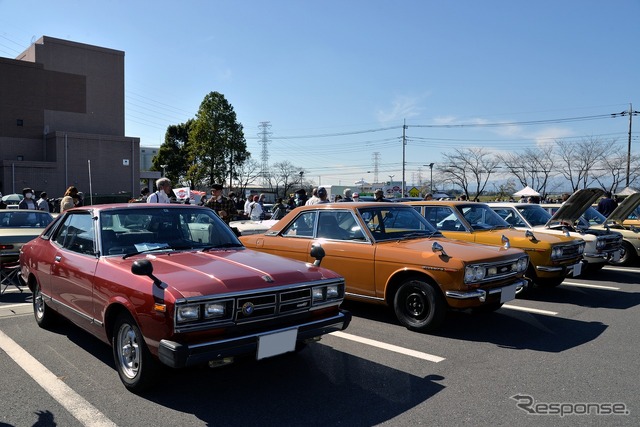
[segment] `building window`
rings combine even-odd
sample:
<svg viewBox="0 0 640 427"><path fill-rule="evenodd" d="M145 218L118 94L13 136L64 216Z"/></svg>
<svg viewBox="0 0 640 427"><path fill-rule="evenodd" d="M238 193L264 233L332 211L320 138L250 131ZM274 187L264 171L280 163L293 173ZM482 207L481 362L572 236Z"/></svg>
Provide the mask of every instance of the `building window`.
<svg viewBox="0 0 640 427"><path fill-rule="evenodd" d="M23 119L17 119L17 126L22 127L23 125Z"/></svg>
<svg viewBox="0 0 640 427"><path fill-rule="evenodd" d="M18 155L17 158L18 161L24 161L24 156L22 155Z"/></svg>

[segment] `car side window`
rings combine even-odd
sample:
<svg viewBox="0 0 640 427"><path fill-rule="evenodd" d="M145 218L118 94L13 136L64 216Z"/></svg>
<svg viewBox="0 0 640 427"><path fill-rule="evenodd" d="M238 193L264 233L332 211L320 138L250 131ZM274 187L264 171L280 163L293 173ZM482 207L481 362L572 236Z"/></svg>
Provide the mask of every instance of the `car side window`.
<svg viewBox="0 0 640 427"><path fill-rule="evenodd" d="M94 221L89 212L81 212L68 215L59 229L54 239L54 241L64 248L74 252L93 255L95 252L95 244Z"/></svg>
<svg viewBox="0 0 640 427"><path fill-rule="evenodd" d="M306 211L300 215L283 231L282 235L288 237L304 237L313 238L313 231L317 214L317 211Z"/></svg>
<svg viewBox="0 0 640 427"><path fill-rule="evenodd" d="M446 206L425 206L425 217L438 231L465 231L465 228L452 209Z"/></svg>

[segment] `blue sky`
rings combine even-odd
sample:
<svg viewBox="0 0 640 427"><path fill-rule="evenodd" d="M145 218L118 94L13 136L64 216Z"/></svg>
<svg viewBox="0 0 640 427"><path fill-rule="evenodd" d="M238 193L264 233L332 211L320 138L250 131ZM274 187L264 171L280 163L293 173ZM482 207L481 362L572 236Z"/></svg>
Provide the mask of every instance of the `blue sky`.
<svg viewBox="0 0 640 427"><path fill-rule="evenodd" d="M194 116L206 93L221 92L233 106L245 131L249 150L260 163L262 148L258 135L260 122L270 121L269 164L286 160L304 169L316 183L347 185L359 180L374 181L374 156L378 158L378 180L402 179L402 124L406 119L405 175L408 182L428 179L428 163L442 161L441 153L464 147L483 147L494 152L517 151L559 139L570 140L597 137L607 144L627 146L628 117L607 117L629 109L640 110L640 1L546 0L531 2L512 1L352 0L304 1L283 0L135 1L63 1L0 0L0 56L13 58L43 35L125 51L126 136L140 137L142 146L160 146L168 125L182 123ZM640 153L638 133L634 131L632 152ZM517 123L509 126L451 126L480 124ZM635 130L640 126L640 116L634 120Z"/></svg>

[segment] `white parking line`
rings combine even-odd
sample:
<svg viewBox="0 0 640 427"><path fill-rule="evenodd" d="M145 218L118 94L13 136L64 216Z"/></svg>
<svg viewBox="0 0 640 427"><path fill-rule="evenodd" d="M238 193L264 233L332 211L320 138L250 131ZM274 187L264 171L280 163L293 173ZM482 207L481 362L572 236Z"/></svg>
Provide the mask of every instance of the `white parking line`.
<svg viewBox="0 0 640 427"><path fill-rule="evenodd" d="M599 285L586 284L577 282L564 281L563 280L562 285L567 285L577 287L590 288L594 289L615 290L620 290L620 288L618 287Z"/></svg>
<svg viewBox="0 0 640 427"><path fill-rule="evenodd" d="M540 314L552 316L555 316L559 313L551 311L525 307L518 306L506 304L501 307L508 309L518 311L528 312L536 314Z"/></svg>
<svg viewBox="0 0 640 427"><path fill-rule="evenodd" d="M117 425L58 378L50 371L9 337L0 330L0 348L4 351L30 376L50 395L57 401L83 425L100 427L105 426L115 426Z"/></svg>
<svg viewBox="0 0 640 427"><path fill-rule="evenodd" d="M0 309L10 309L19 307L30 306L33 304L29 302L30 303L22 303L6 305L0 305Z"/></svg>
<svg viewBox="0 0 640 427"><path fill-rule="evenodd" d="M607 266L606 266L605 265L604 270L609 270L627 272L639 272L638 268L628 267Z"/></svg>
<svg viewBox="0 0 640 427"><path fill-rule="evenodd" d="M330 335L357 342L379 348L410 356L413 357L437 363L445 360L445 358L409 349L377 341L338 331L330 333Z"/></svg>

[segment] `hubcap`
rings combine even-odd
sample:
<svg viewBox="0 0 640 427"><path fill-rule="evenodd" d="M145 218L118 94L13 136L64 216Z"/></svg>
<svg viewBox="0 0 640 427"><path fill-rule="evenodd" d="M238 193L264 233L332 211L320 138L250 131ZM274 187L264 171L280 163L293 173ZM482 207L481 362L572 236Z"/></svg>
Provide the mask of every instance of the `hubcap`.
<svg viewBox="0 0 640 427"><path fill-rule="evenodd" d="M137 341L136 335L130 324L123 324L118 333L117 346L121 368L124 374L129 378L135 378L138 373L140 365L140 360L139 345Z"/></svg>
<svg viewBox="0 0 640 427"><path fill-rule="evenodd" d="M406 297L406 304L407 312L413 317L417 319L424 318L428 313L428 306L425 299L425 296L421 293L417 291L414 291Z"/></svg>

